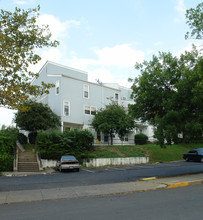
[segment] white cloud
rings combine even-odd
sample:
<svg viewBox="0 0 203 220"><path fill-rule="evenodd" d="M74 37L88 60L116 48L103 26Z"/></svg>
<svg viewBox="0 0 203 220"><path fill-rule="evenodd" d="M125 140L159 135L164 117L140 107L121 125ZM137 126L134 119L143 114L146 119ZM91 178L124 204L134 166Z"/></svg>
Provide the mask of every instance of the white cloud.
<svg viewBox="0 0 203 220"><path fill-rule="evenodd" d="M14 0L14 4L20 5L24 5L32 3L35 3L36 0Z"/></svg>
<svg viewBox="0 0 203 220"><path fill-rule="evenodd" d="M162 45L162 42L158 41L159 42L155 42L154 45L156 47Z"/></svg>
<svg viewBox="0 0 203 220"><path fill-rule="evenodd" d="M176 13L177 11L177 17L173 20L177 23L183 21L185 18L186 8L184 2L184 0L176 0L176 4L177 3L175 7Z"/></svg>
<svg viewBox="0 0 203 220"><path fill-rule="evenodd" d="M99 65L99 61L95 59L88 59L82 58L78 58L76 54L74 54L71 58L70 62L69 60L69 65L78 69L80 69L86 71L88 70L88 66L90 65L93 66L91 65L95 66Z"/></svg>
<svg viewBox="0 0 203 220"><path fill-rule="evenodd" d="M46 24L44 25L49 25L50 32L52 33L52 38L55 39L63 39L63 38L68 36L69 31L70 27L75 26L80 26L80 22L75 20L68 20L64 22L61 22L60 19L57 18L52 15L46 14L42 15L40 15L37 22L38 22L39 25Z"/></svg>
<svg viewBox="0 0 203 220"><path fill-rule="evenodd" d="M117 45L113 47L104 47L104 48L99 50L95 50L95 53L98 55L99 63L104 65L107 66L121 66L125 67L134 66L136 62L142 62L144 58L144 52L136 50L130 47L130 44L120 44L122 45Z"/></svg>
<svg viewBox="0 0 203 220"><path fill-rule="evenodd" d="M88 72L88 80L92 82L97 82L95 81L99 79L99 81L105 83L109 83L113 82L113 77L111 72L107 69L103 67L99 68L97 68L90 72Z"/></svg>
<svg viewBox="0 0 203 220"><path fill-rule="evenodd" d="M28 3L27 2L22 0L15 0L14 3L19 5L23 5Z"/></svg>
<svg viewBox="0 0 203 220"><path fill-rule="evenodd" d="M94 59L88 59L78 58L76 52L71 52L71 58L68 62L68 65L75 68L87 71L88 73L88 77L89 81L94 82L98 79L102 82L107 83L118 83L124 86L131 87L127 80L134 70L134 66L136 62L142 62L144 59L144 52L133 49L130 44L122 44L120 45L116 45L112 47L105 47L101 49L92 49L96 56ZM130 75L123 74L124 73L129 74Z"/></svg>
<svg viewBox="0 0 203 220"><path fill-rule="evenodd" d="M94 66L113 67L111 66L122 67L132 67L134 66L136 62L142 62L144 59L144 53L143 51L139 51L132 48L131 48L129 44L120 44L122 45L117 45L113 47L105 47L101 49L94 49L93 52L95 53L96 57L95 59L90 59L78 58L76 53L72 52L72 57L70 62L69 63L75 67L78 68L87 70L89 65Z"/></svg>
<svg viewBox="0 0 203 220"><path fill-rule="evenodd" d="M180 54L185 54L186 51L189 51L187 52L192 51L192 45L191 44L187 46L180 50L175 52L174 55L175 56L179 57L182 55ZM202 46L200 42L199 44L195 44L195 45L197 49L197 50L201 51L202 50Z"/></svg>

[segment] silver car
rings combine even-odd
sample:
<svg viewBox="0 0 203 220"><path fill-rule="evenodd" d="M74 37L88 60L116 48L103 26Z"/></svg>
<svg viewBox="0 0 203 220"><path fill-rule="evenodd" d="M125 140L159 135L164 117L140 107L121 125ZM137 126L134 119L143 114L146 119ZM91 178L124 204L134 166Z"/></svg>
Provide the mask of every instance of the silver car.
<svg viewBox="0 0 203 220"><path fill-rule="evenodd" d="M60 160L57 161L56 165L57 171L58 169L61 173L64 170L73 170L78 171L80 170L80 166L79 162L75 157L71 155L66 155L68 156L62 156Z"/></svg>

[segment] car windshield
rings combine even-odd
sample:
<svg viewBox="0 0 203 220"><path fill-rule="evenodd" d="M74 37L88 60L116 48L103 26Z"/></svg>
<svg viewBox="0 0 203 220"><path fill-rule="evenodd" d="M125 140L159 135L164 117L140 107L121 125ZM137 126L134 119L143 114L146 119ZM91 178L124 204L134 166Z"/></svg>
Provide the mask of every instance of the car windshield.
<svg viewBox="0 0 203 220"><path fill-rule="evenodd" d="M61 160L75 160L77 159L73 156L62 156Z"/></svg>
<svg viewBox="0 0 203 220"><path fill-rule="evenodd" d="M198 153L199 153L203 154L203 149L201 148L202 149L197 149Z"/></svg>

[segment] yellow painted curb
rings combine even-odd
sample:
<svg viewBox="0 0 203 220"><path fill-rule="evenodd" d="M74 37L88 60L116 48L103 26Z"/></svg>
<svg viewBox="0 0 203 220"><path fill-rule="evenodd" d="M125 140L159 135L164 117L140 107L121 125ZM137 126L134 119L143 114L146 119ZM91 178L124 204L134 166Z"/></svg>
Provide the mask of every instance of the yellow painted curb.
<svg viewBox="0 0 203 220"><path fill-rule="evenodd" d="M177 182L179 183L174 183L168 184L167 188L171 188L182 187L190 185L189 184L189 182Z"/></svg>
<svg viewBox="0 0 203 220"><path fill-rule="evenodd" d="M158 179L155 177L150 177L148 178L144 178L140 179L140 181L144 181Z"/></svg>

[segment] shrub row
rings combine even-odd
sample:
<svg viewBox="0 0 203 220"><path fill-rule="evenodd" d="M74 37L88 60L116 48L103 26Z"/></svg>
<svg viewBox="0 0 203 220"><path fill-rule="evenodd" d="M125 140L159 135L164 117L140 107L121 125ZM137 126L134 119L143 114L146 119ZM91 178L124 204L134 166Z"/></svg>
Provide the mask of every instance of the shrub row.
<svg viewBox="0 0 203 220"><path fill-rule="evenodd" d="M13 169L13 163L15 152L15 143L17 139L18 131L18 129L12 128L8 128L0 130L0 171L12 171Z"/></svg>
<svg viewBox="0 0 203 220"><path fill-rule="evenodd" d="M42 159L59 159L63 155L73 155L77 157L80 160L87 157L88 152L93 151L94 147L93 146L93 142L94 138L91 132L87 130L70 130L72 131L64 132L64 133L53 131L55 132L39 132L36 139L36 146L41 155Z"/></svg>

